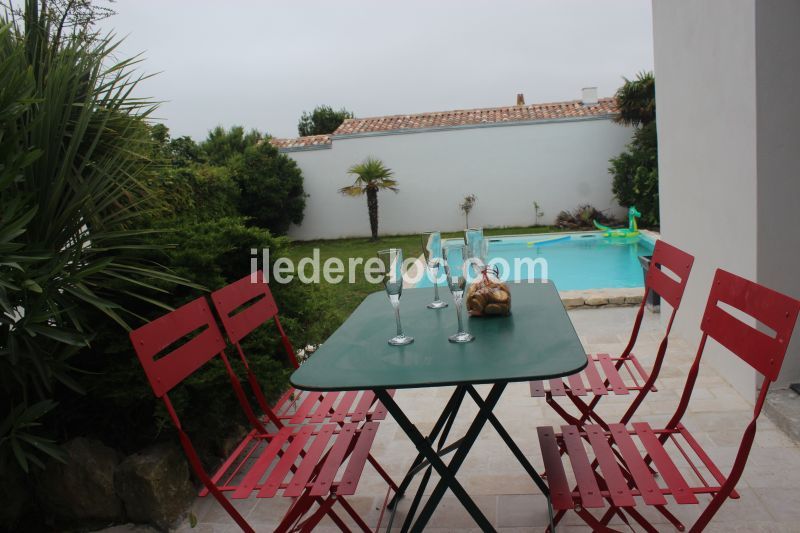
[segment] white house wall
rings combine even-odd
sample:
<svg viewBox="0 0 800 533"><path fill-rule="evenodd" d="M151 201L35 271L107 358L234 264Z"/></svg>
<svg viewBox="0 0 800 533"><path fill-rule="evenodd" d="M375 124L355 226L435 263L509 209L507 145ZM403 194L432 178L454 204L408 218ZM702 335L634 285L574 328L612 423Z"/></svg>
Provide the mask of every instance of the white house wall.
<svg viewBox="0 0 800 533"><path fill-rule="evenodd" d="M797 142L800 110L794 103L800 76L797 67L800 56L800 3L765 0L653 0L655 73L658 117L661 226L663 238L697 256L676 325L677 331L694 340L699 337L699 324L715 269L719 267L800 298L797 263L800 246L800 208L800 153ZM757 384L755 371L713 342L708 355L718 371L746 397L753 399ZM800 381L800 351L796 340L790 348L778 385Z"/></svg>
<svg viewBox="0 0 800 533"><path fill-rule="evenodd" d="M800 256L800 154L798 139L800 135L800 107L796 106L797 90L800 85L800 1L760 0L756 5L757 138L758 177L757 196L758 228L758 257L757 272L759 282L800 299L800 278L798 264ZM796 326L798 333L789 348L777 386L783 387L800 382L800 326Z"/></svg>
<svg viewBox="0 0 800 533"><path fill-rule="evenodd" d="M485 227L531 225L535 222L533 202L538 202L544 214L539 223L551 223L559 211L589 204L617 215L623 214L612 195L608 160L623 151L630 138L630 129L614 124L609 118L455 129L356 137L335 137L331 148L287 152L303 170L305 191L309 194L303 224L291 228L289 236L301 240L367 236L370 232L365 198L343 197L337 189L352 183L353 177L347 174L347 168L371 156L381 159L394 172L399 184L400 193L382 192L379 196L380 234L404 234L436 229L444 231L462 229L465 221L458 206L465 195L476 194L478 199L470 218L470 225Z"/></svg>

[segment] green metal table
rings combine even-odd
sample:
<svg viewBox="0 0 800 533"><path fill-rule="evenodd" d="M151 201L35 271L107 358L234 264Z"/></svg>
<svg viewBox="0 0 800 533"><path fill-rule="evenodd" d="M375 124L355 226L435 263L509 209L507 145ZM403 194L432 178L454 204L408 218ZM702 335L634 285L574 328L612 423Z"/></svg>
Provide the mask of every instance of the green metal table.
<svg viewBox="0 0 800 533"><path fill-rule="evenodd" d="M483 530L493 530L492 526L456 478L456 474L483 427L489 421L542 492L549 497L546 485L497 418L492 412L508 383L561 377L580 372L588 364L585 353L553 283L511 283L512 315L508 317L471 317L466 328L475 335L474 343L452 344L446 338L458 328L453 307L437 310L425 308L431 297L431 289L411 289L404 291L400 306L404 330L416 340L407 346L391 346L386 343L395 328L393 311L384 291L369 295L337 331L289 379L297 389L318 391L372 390L420 452L396 495L402 496L413 476L425 469L425 475L406 517L403 530L422 531L448 487ZM430 433L424 437L386 390L393 389L449 386L456 385L455 390ZM468 394L480 409L462 438L446 446L446 440L462 401ZM415 521L415 515L432 468L441 478ZM485 399L473 388L477 384L493 384ZM441 457L453 452L450 462L446 464Z"/></svg>

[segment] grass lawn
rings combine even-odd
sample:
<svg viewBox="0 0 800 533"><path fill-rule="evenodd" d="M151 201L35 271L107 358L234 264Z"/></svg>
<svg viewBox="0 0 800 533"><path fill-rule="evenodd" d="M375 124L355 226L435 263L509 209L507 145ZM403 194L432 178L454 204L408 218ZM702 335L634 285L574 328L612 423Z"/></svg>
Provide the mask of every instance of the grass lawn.
<svg viewBox="0 0 800 533"><path fill-rule="evenodd" d="M330 240L300 241L292 243L287 255L296 265L301 258L311 257L315 248L320 249L320 266L329 258L339 257L347 267L349 257L367 259L376 256L377 251L388 248L402 248L404 257L419 257L422 253L421 235L417 234L381 237L377 242L366 238L354 238ZM382 289L381 284L370 284L364 276L363 264L356 267L355 283L349 284L346 271L345 280L337 284L330 284L320 280L320 296L336 303L337 308L335 320L326 329L331 334L353 311L368 294ZM485 229L484 234L488 236L555 232L564 230L548 226L538 226L534 227L521 227ZM459 232L443 233L443 238L463 237L463 231ZM447 290L442 287L446 295Z"/></svg>

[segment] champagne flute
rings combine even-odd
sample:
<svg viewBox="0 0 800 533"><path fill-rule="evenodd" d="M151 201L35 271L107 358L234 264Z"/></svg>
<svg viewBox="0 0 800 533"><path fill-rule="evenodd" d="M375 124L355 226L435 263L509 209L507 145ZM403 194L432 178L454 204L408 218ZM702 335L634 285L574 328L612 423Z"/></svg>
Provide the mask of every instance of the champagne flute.
<svg viewBox="0 0 800 533"><path fill-rule="evenodd" d="M470 228L465 231L465 241L467 248L467 252L469 260L469 268L474 270L474 276L476 277L487 267L488 241L484 237L483 228Z"/></svg>
<svg viewBox="0 0 800 533"><path fill-rule="evenodd" d="M468 250L466 245L448 245L443 248L443 255L444 265L448 286L453 296L457 313L458 325L458 332L448 337L449 341L455 343L466 343L474 340L474 336L467 332L464 327L462 313L464 292L467 282L466 278L467 266L467 254ZM462 262L458 266L457 262L459 254Z"/></svg>
<svg viewBox="0 0 800 533"><path fill-rule="evenodd" d="M391 304L394 310L396 321L396 335L388 340L388 344L396 346L408 345L414 341L413 337L404 334L401 323L399 308L399 304L402 291L403 280L402 273L403 258L402 249L394 248L380 251L377 254L383 266L384 280L384 285Z"/></svg>
<svg viewBox="0 0 800 533"><path fill-rule="evenodd" d="M432 277L434 289L434 300L426 306L431 309L439 309L447 307L449 304L439 299L438 285L438 281L442 260L442 244L440 232L424 232L422 236L423 252L427 269Z"/></svg>

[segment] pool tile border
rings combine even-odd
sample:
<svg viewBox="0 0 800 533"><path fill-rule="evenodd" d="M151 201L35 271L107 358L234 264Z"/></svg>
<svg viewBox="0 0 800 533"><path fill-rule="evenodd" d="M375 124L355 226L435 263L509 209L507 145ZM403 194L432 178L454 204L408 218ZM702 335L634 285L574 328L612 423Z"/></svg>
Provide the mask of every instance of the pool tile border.
<svg viewBox="0 0 800 533"><path fill-rule="evenodd" d="M614 288L559 291L562 302L567 309L584 308L594 308L627 306L634 306L640 304L644 295L644 290L641 286L636 288Z"/></svg>

